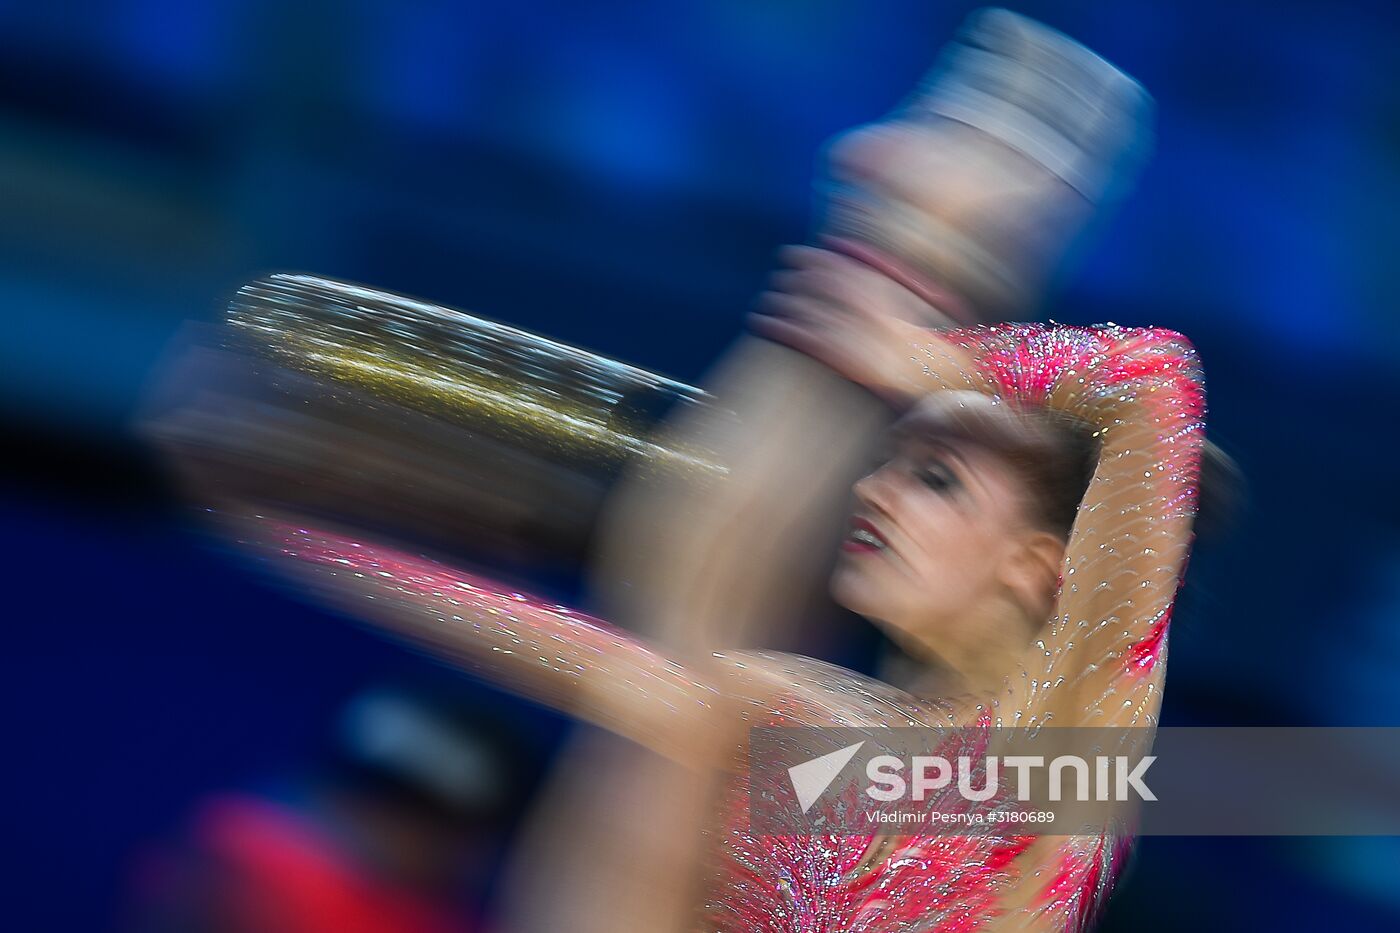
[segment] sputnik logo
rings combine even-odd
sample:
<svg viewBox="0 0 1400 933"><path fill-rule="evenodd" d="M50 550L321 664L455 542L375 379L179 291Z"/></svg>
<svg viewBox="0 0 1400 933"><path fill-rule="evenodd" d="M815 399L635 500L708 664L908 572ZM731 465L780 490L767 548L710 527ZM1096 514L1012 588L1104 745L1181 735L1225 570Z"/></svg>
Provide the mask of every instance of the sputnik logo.
<svg viewBox="0 0 1400 933"><path fill-rule="evenodd" d="M803 813L807 813L863 745L863 741L789 768L788 773Z"/></svg>

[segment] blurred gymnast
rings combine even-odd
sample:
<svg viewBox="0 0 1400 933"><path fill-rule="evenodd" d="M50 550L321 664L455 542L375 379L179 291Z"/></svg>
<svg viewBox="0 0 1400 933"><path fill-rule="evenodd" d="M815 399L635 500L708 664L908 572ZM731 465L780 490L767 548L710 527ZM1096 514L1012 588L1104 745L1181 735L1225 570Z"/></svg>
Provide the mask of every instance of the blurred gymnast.
<svg viewBox="0 0 1400 933"><path fill-rule="evenodd" d="M1025 314L1081 230L1118 190L1142 151L1149 101L1136 83L1064 36L1001 10L974 17L925 87L890 119L840 138L829 153L830 179L817 245L789 249L752 328L717 369L710 384L721 405L675 418L668 435L713 450L726 470L711 482L640 472L615 494L595 569L600 604L626 631L417 556L260 509L239 519L238 536L329 600L511 689L627 738L660 756L628 765L640 818L615 825L596 857L619 865L585 898L552 875L578 929L861 930L1083 929L1110 889L1125 846L1118 828L1069 837L865 835L777 838L753 834L734 806L748 728L765 724L841 726L1153 725L1161 699L1168 621L1189 546L1203 433L1203 388L1195 354L1185 339L1166 330L989 323ZM801 593L830 566L822 542L837 510L847 516L829 590L838 602L883 628L905 656L881 681L792 654L752 649L781 642L803 609ZM889 450L878 467L850 486L881 437Z"/></svg>

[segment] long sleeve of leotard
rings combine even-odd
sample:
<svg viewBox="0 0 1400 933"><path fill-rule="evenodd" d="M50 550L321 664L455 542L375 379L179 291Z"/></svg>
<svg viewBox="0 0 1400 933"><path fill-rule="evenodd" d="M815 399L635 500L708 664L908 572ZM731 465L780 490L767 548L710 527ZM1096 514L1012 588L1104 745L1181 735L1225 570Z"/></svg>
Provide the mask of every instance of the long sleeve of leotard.
<svg viewBox="0 0 1400 933"><path fill-rule="evenodd" d="M321 530L294 519L248 515L226 516L236 541L273 573L300 584L309 595L521 695L607 729L681 761L693 760L701 733L716 724L715 708L723 701L715 683L701 673L704 663L686 666L626 632L572 610L524 594L489 579L367 539Z"/></svg>

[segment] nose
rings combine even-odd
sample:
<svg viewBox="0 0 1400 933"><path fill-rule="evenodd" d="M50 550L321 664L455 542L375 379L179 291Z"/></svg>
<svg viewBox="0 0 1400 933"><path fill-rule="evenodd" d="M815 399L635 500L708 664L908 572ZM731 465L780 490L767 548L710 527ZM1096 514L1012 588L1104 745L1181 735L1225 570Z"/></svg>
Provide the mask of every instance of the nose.
<svg viewBox="0 0 1400 933"><path fill-rule="evenodd" d="M874 510L890 513L894 495L893 473L894 465L890 462L879 467L857 481L852 488L858 503Z"/></svg>

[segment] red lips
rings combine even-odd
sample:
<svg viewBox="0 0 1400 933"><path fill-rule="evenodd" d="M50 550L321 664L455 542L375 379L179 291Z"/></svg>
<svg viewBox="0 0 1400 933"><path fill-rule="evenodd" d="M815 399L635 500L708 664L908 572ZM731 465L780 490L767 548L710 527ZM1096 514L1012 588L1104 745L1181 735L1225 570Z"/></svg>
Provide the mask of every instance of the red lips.
<svg viewBox="0 0 1400 933"><path fill-rule="evenodd" d="M850 522L848 535L841 545L842 550L855 553L872 553L877 552L888 546L888 541L873 523L860 516L853 516ZM867 540L862 540L858 532L863 532L879 544L872 543Z"/></svg>

